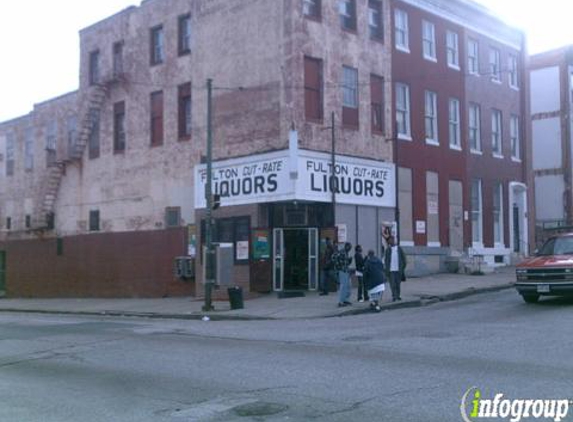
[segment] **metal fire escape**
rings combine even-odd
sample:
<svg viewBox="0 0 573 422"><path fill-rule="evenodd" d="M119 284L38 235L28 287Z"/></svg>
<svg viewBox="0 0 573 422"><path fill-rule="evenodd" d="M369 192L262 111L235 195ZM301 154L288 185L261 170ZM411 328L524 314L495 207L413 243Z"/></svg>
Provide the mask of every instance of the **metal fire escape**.
<svg viewBox="0 0 573 422"><path fill-rule="evenodd" d="M76 163L81 163L84 152L89 143L90 138L94 129L94 113L100 113L110 86L110 82L97 84L90 86L87 96L87 101L80 105L80 113L81 119L79 124L77 137L72 149L68 150L66 159L56 160L47 167L40 191L40 200L37 209L35 229L40 231L53 229L55 224L54 217L55 204L61 184L62 179L66 173L66 169L68 165Z"/></svg>

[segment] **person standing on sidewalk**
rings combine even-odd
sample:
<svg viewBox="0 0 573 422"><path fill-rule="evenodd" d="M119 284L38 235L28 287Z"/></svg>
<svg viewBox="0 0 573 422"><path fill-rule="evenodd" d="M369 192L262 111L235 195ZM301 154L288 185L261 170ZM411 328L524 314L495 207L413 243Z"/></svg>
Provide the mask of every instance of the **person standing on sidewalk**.
<svg viewBox="0 0 573 422"><path fill-rule="evenodd" d="M355 273L356 275L358 287L357 300L359 302L369 301L368 291L365 285L363 276L365 259L362 253L362 248L360 245L356 245L355 248L354 260L356 271Z"/></svg>
<svg viewBox="0 0 573 422"><path fill-rule="evenodd" d="M325 239L326 245L321 258L321 269L322 267L320 282L320 291L319 295L323 296L328 295L330 286L332 284L334 284L334 265L332 259L335 250L331 241L327 236Z"/></svg>
<svg viewBox="0 0 573 422"><path fill-rule="evenodd" d="M339 284L339 293L338 297L339 299L338 306L341 307L351 305L350 299L351 291L349 268L352 258L349 254L353 246L348 242L346 242L343 249L336 252L332 257Z"/></svg>
<svg viewBox="0 0 573 422"><path fill-rule="evenodd" d="M376 312L380 312L381 310L379 302L385 289L384 268L384 266L380 258L376 257L373 250L369 250L364 267L364 283L369 295L370 301L370 309Z"/></svg>
<svg viewBox="0 0 573 422"><path fill-rule="evenodd" d="M384 258L384 266L386 273L386 275L389 280L392 293L392 300L393 302L401 300L401 296L400 287L401 281L405 279L405 275L404 273L407 263L405 254L400 246L398 246L394 237L389 237L389 247L385 249Z"/></svg>

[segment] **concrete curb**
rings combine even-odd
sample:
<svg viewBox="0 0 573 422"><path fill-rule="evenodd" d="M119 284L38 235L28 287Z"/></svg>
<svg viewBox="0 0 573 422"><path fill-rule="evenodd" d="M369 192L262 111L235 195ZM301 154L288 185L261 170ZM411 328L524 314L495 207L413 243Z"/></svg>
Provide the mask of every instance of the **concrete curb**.
<svg viewBox="0 0 573 422"><path fill-rule="evenodd" d="M289 317L279 318L248 315L228 314L208 312L194 312L186 314L173 314L153 312L118 311L109 310L99 311L48 310L7 308L0 309L0 313L22 313L64 315L97 316L105 316L135 318L164 319L193 320L201 320L206 316L212 321L257 321L332 318L375 313L368 307L360 307L326 314L307 317ZM412 299L396 302L381 304L381 312L394 310L427 306L437 303L457 300L478 294L488 293L505 290L514 287L514 282L501 285L481 288L470 288L462 291L439 295L423 295L418 299Z"/></svg>

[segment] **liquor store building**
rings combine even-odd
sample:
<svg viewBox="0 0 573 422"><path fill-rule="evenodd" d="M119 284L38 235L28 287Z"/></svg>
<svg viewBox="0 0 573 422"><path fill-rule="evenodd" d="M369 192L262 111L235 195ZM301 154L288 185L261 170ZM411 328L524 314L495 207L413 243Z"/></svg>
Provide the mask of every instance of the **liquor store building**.
<svg viewBox="0 0 573 422"><path fill-rule="evenodd" d="M213 163L212 180L213 192L221 195L221 207L213 211L213 242L232 244L234 265L232 280L216 280L222 285L230 284L242 286L246 291L259 292L298 290L314 290L318 288L320 274L319 259L327 237L342 243L360 244L365 251L371 249L381 254L381 229L385 226L392 226L395 212L395 168L393 163L339 155L330 154L298 149L292 143L289 149L220 161ZM201 247L204 239L206 164L200 164L195 169L197 222L201 222L196 238ZM197 257L197 281L203 280L202 257ZM190 248L194 252L202 249Z"/></svg>

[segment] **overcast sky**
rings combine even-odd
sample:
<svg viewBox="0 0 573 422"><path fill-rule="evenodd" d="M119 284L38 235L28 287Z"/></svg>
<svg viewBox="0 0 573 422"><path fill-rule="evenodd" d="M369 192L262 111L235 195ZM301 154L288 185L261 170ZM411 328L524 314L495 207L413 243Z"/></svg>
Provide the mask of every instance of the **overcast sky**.
<svg viewBox="0 0 573 422"><path fill-rule="evenodd" d="M2 56L0 63L0 122L26 114L31 110L34 104L77 89L79 68L79 30L133 4L140 4L138 0L0 0L0 49ZM573 43L573 27L571 20L573 9L573 0L477 0L498 14L509 23L525 30L528 36L530 53L535 53Z"/></svg>

